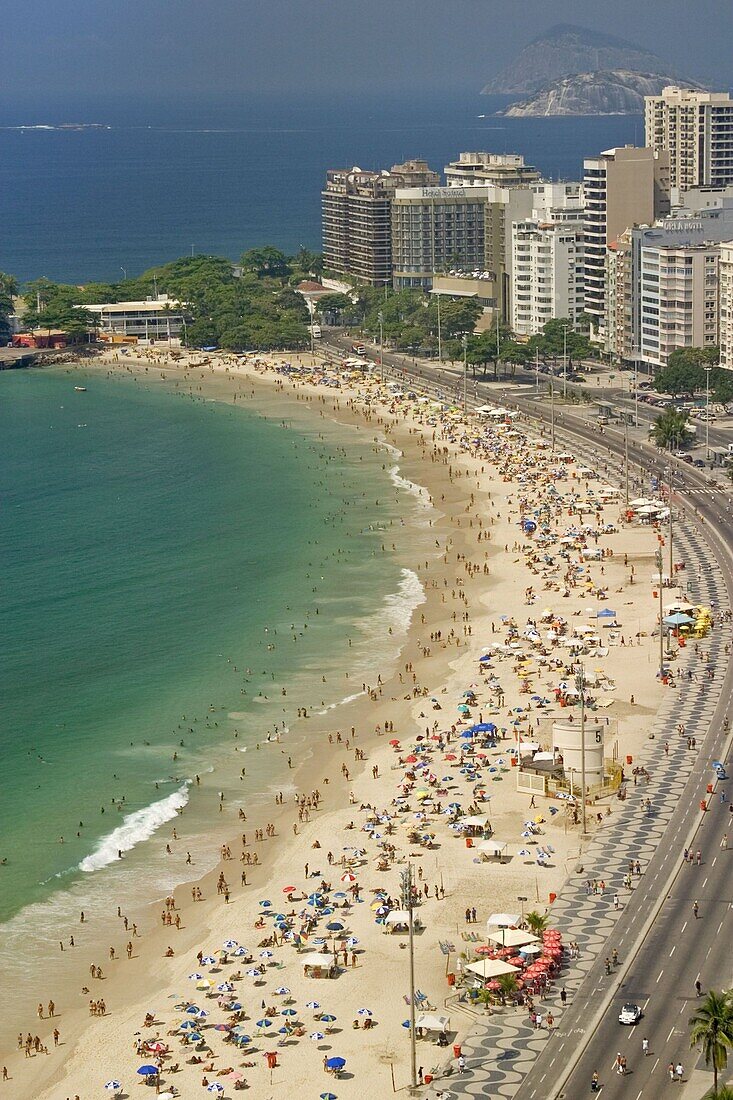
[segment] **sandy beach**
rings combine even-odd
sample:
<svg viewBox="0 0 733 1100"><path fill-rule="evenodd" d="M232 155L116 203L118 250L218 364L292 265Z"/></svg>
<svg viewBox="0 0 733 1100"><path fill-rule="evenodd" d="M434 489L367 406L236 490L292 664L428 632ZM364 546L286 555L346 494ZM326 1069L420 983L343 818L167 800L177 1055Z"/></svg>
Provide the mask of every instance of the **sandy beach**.
<svg viewBox="0 0 733 1100"><path fill-rule="evenodd" d="M620 770L645 741L649 721L668 687L658 681L657 601L650 594L658 530L623 514L622 499L603 468L590 469L572 455L559 456L522 420L480 421L396 394L373 378L342 377L339 389L324 386L304 356L301 369L285 371L286 357L164 360L152 351L146 360L106 353L93 369L161 376L180 391L241 403L258 386L388 444L399 453L399 476L422 488L426 523L409 566L422 583L425 601L416 608L399 658L350 702L297 724L291 742L310 746L294 757L289 786L256 816L218 822L211 841L224 857L213 872L140 912L128 912L124 898L110 898L110 921L103 927L75 929L77 948L60 960L58 973L28 974L31 1003L42 1002L43 1016L6 1011L0 1058L8 1073L7 1095L55 1100L101 1097L108 1082L119 1081L121 1095L135 1095L145 1064L158 1068L157 1093L194 1097L209 1091L229 1097L246 1087L253 1096L284 1097L296 1086L305 1095L386 1096L410 1083L408 936L399 920L401 875L411 866L416 895L415 973L419 1011L447 1019L442 1028L429 1029L416 1046L423 1077L439 1072L472 1022L457 997L468 997L467 967L489 957L486 920L494 913L552 914L551 899L581 855L579 799L553 788L546 794L517 789L517 760L551 759L554 721L580 721L574 663L584 661L588 720L603 726L604 756L615 763L615 781L586 807L591 829L618 805ZM182 850L186 812L156 838ZM525 992L541 1000L543 983L525 982ZM521 985L509 999L525 1000Z"/></svg>

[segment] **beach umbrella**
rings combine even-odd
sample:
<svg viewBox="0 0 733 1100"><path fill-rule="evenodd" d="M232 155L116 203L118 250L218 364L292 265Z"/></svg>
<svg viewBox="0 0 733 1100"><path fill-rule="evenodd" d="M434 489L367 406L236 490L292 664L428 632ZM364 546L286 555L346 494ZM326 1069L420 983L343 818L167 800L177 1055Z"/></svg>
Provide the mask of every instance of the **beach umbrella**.
<svg viewBox="0 0 733 1100"><path fill-rule="evenodd" d="M203 974L195 972L187 976L189 980L198 981L203 980L204 976Z"/></svg>
<svg viewBox="0 0 733 1100"><path fill-rule="evenodd" d="M179 1025L179 1030L183 1031L187 1031L194 1030L197 1025L192 1021L185 1021Z"/></svg>
<svg viewBox="0 0 733 1100"><path fill-rule="evenodd" d="M320 1095L320 1100L337 1100L336 1095L330 1092L325 1092Z"/></svg>
<svg viewBox="0 0 733 1100"><path fill-rule="evenodd" d="M289 1017L293 1017L298 1015L297 1011L291 1008L286 1008L281 1010L281 1015Z"/></svg>
<svg viewBox="0 0 733 1100"><path fill-rule="evenodd" d="M328 1059L326 1063L326 1067L330 1069L339 1070L343 1068L346 1063L346 1059L339 1057L333 1057Z"/></svg>
<svg viewBox="0 0 733 1100"><path fill-rule="evenodd" d="M356 876L350 872L345 872L341 877L341 882L350 882L352 883L356 881Z"/></svg>
<svg viewBox="0 0 733 1100"><path fill-rule="evenodd" d="M327 1023L331 1023L336 1022L336 1016L329 1014L323 1014L321 1017L321 1021Z"/></svg>
<svg viewBox="0 0 733 1100"><path fill-rule="evenodd" d="M290 993L290 989L288 987L280 986L274 990L276 995L287 995Z"/></svg>
<svg viewBox="0 0 733 1100"><path fill-rule="evenodd" d="M341 923L337 921L330 921L326 926L327 930L334 932L343 931L345 926Z"/></svg>
<svg viewBox="0 0 733 1100"><path fill-rule="evenodd" d="M233 957L241 957L247 954L246 948L239 946L233 952Z"/></svg>
<svg viewBox="0 0 733 1100"><path fill-rule="evenodd" d="M228 951L234 950L239 946L238 941L231 939L227 939L223 944L223 948Z"/></svg>
<svg viewBox="0 0 733 1100"><path fill-rule="evenodd" d="M155 1053L165 1052L167 1049L166 1045L161 1042L157 1041L157 1042L148 1043L147 1046L149 1050Z"/></svg>
<svg viewBox="0 0 733 1100"><path fill-rule="evenodd" d="M262 977L261 973L258 969L250 968L245 972L246 976L257 979Z"/></svg>
<svg viewBox="0 0 733 1100"><path fill-rule="evenodd" d="M267 948L259 953L259 957L263 959L269 959L274 957L274 953Z"/></svg>
<svg viewBox="0 0 733 1100"><path fill-rule="evenodd" d="M200 961L201 965L210 966L216 965L218 960L212 956L203 956Z"/></svg>
<svg viewBox="0 0 733 1100"><path fill-rule="evenodd" d="M224 1093L224 1088L221 1084L217 1082L213 1082L207 1086L207 1091L211 1093L215 1093L221 1095Z"/></svg>
<svg viewBox="0 0 733 1100"><path fill-rule="evenodd" d="M215 989L219 992L234 992L234 986L229 982L224 982L217 985Z"/></svg>
<svg viewBox="0 0 733 1100"><path fill-rule="evenodd" d="M213 981L209 979L202 979L196 983L196 988L201 991L205 991L209 989L213 986Z"/></svg>
<svg viewBox="0 0 733 1100"><path fill-rule="evenodd" d="M320 1009L321 1006L319 1002L314 1001L310 1001L306 1003L306 1008L314 1011Z"/></svg>
<svg viewBox="0 0 733 1100"><path fill-rule="evenodd" d="M190 1015L193 1015L197 1016L202 1010L198 1006L194 1005L190 1005L186 1007L185 1012Z"/></svg>
<svg viewBox="0 0 733 1100"><path fill-rule="evenodd" d="M268 1028L272 1026L272 1021L266 1018L261 1019L263 1020L257 1021L256 1026L260 1029L264 1029Z"/></svg>
<svg viewBox="0 0 733 1100"><path fill-rule="evenodd" d="M358 1016L368 1017L372 1017L373 1015L372 1011L367 1008L360 1008L357 1012Z"/></svg>
<svg viewBox="0 0 733 1100"><path fill-rule="evenodd" d="M324 1041L325 1037L324 1033L319 1032L315 1032L310 1034L309 1038L314 1041Z"/></svg>
<svg viewBox="0 0 733 1100"><path fill-rule="evenodd" d="M214 1025L214 1030L221 1032L227 1032L232 1029L232 1025L224 1023L221 1023Z"/></svg>
<svg viewBox="0 0 733 1100"><path fill-rule="evenodd" d="M111 1091L115 1092L121 1090L122 1086L120 1082L115 1080L107 1082L104 1086L105 1090Z"/></svg>
<svg viewBox="0 0 733 1100"><path fill-rule="evenodd" d="M153 1065L146 1064L138 1068L137 1074L143 1076L152 1076L158 1074L158 1068Z"/></svg>
<svg viewBox="0 0 733 1100"><path fill-rule="evenodd" d="M272 903L270 899L259 900L259 904L261 907L268 908L272 906Z"/></svg>

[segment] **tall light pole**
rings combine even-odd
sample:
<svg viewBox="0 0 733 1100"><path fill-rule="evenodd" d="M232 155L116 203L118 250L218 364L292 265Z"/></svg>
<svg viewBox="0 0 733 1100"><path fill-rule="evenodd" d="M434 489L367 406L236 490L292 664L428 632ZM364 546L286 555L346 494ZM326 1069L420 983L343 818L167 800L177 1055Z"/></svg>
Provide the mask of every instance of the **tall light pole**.
<svg viewBox="0 0 733 1100"><path fill-rule="evenodd" d="M383 328L384 316L381 310L378 313L377 317L379 325L380 337L380 356L379 360L380 370L380 381L384 382L383 355Z"/></svg>
<svg viewBox="0 0 733 1100"><path fill-rule="evenodd" d="M580 731L581 735L581 786L582 808L582 835L585 836L587 832L586 811L586 770L585 747L585 682L584 668L581 662L576 668L575 683L579 693L581 713Z"/></svg>
<svg viewBox="0 0 733 1100"><path fill-rule="evenodd" d="M563 329L563 399L565 400L567 396L567 334L568 326L564 324Z"/></svg>
<svg viewBox="0 0 733 1100"><path fill-rule="evenodd" d="M468 336L464 333L462 337L463 357L463 413L465 417L467 413L467 352Z"/></svg>
<svg viewBox="0 0 733 1100"><path fill-rule="evenodd" d="M538 397L539 395L539 350L536 346L535 357L535 373L536 391Z"/></svg>
<svg viewBox="0 0 733 1100"><path fill-rule="evenodd" d="M669 575L671 583L674 571L673 544L673 515L672 506L673 484L673 472L671 463L668 469L668 529L669 551Z"/></svg>
<svg viewBox="0 0 733 1100"><path fill-rule="evenodd" d="M402 908L408 912L409 946L410 1026L411 1061L411 1085L413 1089L417 1087L417 1074L415 1012L414 940L414 932L413 909L414 904L412 872L412 867L408 864L407 869L400 874L401 882Z"/></svg>
<svg viewBox="0 0 733 1100"><path fill-rule="evenodd" d="M127 270L126 268L121 266L120 269L122 271L123 275L125 281L127 281Z"/></svg>
<svg viewBox="0 0 733 1100"><path fill-rule="evenodd" d="M441 295L439 291L436 296L437 298L437 328L438 354L439 364L442 364L442 340L441 317Z"/></svg>
<svg viewBox="0 0 733 1100"><path fill-rule="evenodd" d="M549 381L551 412L551 450L554 454L555 446L555 416L554 393L554 379Z"/></svg>
<svg viewBox="0 0 733 1100"><path fill-rule="evenodd" d="M625 419L624 444L625 466L625 504L627 511L629 506L629 461L628 438L628 421Z"/></svg>
<svg viewBox="0 0 733 1100"><path fill-rule="evenodd" d="M712 366L706 366L705 368L706 382L706 431L705 435L706 441L706 461L710 461L709 432L709 425L710 421L709 416L710 386L710 374L712 370Z"/></svg>
<svg viewBox="0 0 733 1100"><path fill-rule="evenodd" d="M663 625L663 557L661 547L657 551L655 557L658 570L659 583L658 587L659 597L659 623L660 641L659 664L659 671L660 679L664 674L664 648Z"/></svg>

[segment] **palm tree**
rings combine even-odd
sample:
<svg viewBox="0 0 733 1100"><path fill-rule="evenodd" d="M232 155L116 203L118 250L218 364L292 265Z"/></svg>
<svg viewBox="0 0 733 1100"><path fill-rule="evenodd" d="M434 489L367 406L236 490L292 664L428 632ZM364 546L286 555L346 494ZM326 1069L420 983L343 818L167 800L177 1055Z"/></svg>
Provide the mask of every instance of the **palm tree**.
<svg viewBox="0 0 733 1100"><path fill-rule="evenodd" d="M726 1069L728 1058L728 1049L733 1047L733 998L730 992L718 992L710 990L695 1014L690 1019L690 1047L701 1045L706 1065L712 1064L714 1076L714 1094L718 1092L717 1083L719 1070Z"/></svg>
<svg viewBox="0 0 733 1100"><path fill-rule="evenodd" d="M502 1005L505 1005L507 997L514 994L518 988L517 984L517 980L514 974L504 974L499 976L497 980L500 986L500 997Z"/></svg>
<svg viewBox="0 0 733 1100"><path fill-rule="evenodd" d="M529 930L535 935L539 935L548 928L549 921L548 917L535 911L530 911L525 916L525 922Z"/></svg>

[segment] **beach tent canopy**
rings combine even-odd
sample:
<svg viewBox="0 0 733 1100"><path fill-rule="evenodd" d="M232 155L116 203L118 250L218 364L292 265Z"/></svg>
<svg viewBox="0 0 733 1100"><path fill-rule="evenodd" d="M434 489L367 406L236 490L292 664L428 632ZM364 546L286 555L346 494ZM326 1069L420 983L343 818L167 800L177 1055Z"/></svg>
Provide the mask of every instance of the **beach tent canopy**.
<svg viewBox="0 0 733 1100"><path fill-rule="evenodd" d="M494 913L486 921L487 926L493 926L506 927L518 925L521 917L517 914L499 913Z"/></svg>
<svg viewBox="0 0 733 1100"><path fill-rule="evenodd" d="M478 814L459 819L459 825L484 828L488 825L490 820L489 815L485 814Z"/></svg>
<svg viewBox="0 0 733 1100"><path fill-rule="evenodd" d="M510 947L520 947L538 942L538 938L531 933L517 929L508 928L489 933L487 938L503 946Z"/></svg>
<svg viewBox="0 0 733 1100"><path fill-rule="evenodd" d="M333 957L331 953L312 952L302 957L301 963L304 968L309 967L330 967L333 963Z"/></svg>
<svg viewBox="0 0 733 1100"><path fill-rule="evenodd" d="M492 979L505 974L517 974L521 968L512 965L501 960L493 959L481 959L466 966L465 969L470 972L485 980Z"/></svg>
<svg viewBox="0 0 733 1100"><path fill-rule="evenodd" d="M431 1031L448 1031L450 1028L450 1017L448 1016L436 1013L419 1013L416 1018L415 1023L416 1028Z"/></svg>
<svg viewBox="0 0 733 1100"><path fill-rule="evenodd" d="M408 910L393 910L385 917L385 924L388 925L400 924L409 925L410 918ZM413 922L417 925L417 919L413 914Z"/></svg>
<svg viewBox="0 0 733 1100"><path fill-rule="evenodd" d="M540 748L539 743L527 741L520 741L519 748L520 753L536 753Z"/></svg>
<svg viewBox="0 0 733 1100"><path fill-rule="evenodd" d="M506 850L508 843L492 839L482 841L475 847L479 851L491 852L495 854L503 854Z"/></svg>

